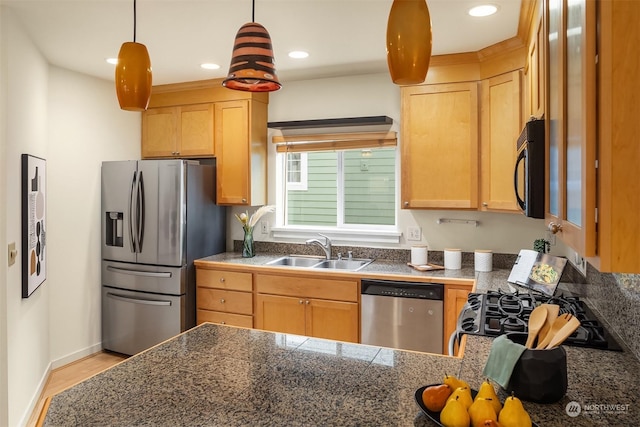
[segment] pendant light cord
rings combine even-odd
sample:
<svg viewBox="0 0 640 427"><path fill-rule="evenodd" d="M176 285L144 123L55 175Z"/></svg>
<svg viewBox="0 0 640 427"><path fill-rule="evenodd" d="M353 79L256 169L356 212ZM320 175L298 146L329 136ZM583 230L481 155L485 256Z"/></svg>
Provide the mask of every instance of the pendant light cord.
<svg viewBox="0 0 640 427"><path fill-rule="evenodd" d="M252 22L255 22L255 0L252 0Z"/></svg>
<svg viewBox="0 0 640 427"><path fill-rule="evenodd" d="M136 24L137 20L136 15L136 0L134 0L133 3L133 7L134 25L133 30L134 28L133 35L133 41L135 44L136 40Z"/></svg>

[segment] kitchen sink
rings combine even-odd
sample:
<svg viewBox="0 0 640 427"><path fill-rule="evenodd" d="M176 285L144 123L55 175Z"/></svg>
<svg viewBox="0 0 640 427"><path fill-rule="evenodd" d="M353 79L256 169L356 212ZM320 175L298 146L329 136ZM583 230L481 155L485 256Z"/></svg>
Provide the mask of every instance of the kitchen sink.
<svg viewBox="0 0 640 427"><path fill-rule="evenodd" d="M301 256L287 255L266 263L265 265L274 266L299 267L304 268L316 268L340 270L358 271L374 261L371 259L331 259L329 260L322 258Z"/></svg>
<svg viewBox="0 0 640 427"><path fill-rule="evenodd" d="M330 260L325 260L318 264L314 266L314 268L335 269L357 271L369 264L374 260L368 259L332 259Z"/></svg>

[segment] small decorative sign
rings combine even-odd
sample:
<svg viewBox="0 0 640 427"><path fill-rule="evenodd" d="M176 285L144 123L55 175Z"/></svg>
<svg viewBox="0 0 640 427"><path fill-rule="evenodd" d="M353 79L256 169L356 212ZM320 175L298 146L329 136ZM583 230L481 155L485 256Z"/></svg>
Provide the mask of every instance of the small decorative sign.
<svg viewBox="0 0 640 427"><path fill-rule="evenodd" d="M22 297L27 298L46 280L46 176L46 160L26 154L22 154L22 279Z"/></svg>

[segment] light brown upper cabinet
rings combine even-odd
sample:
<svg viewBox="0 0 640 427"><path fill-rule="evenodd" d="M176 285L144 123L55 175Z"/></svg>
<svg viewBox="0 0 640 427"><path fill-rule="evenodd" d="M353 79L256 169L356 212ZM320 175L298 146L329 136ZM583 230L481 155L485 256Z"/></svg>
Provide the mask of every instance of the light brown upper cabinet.
<svg viewBox="0 0 640 427"><path fill-rule="evenodd" d="M239 100L216 103L215 108L215 146L217 161L217 200L219 204L256 206L265 204L267 199L267 182L266 178L267 156L267 130L266 126L267 118L267 104L255 101Z"/></svg>
<svg viewBox="0 0 640 427"><path fill-rule="evenodd" d="M220 79L154 86L148 110L142 113L142 141L141 146L142 158L216 158L217 203L223 205L240 205L253 206L265 204L267 199L266 171L267 157L267 117L268 93L255 93L232 90L222 87Z"/></svg>
<svg viewBox="0 0 640 427"><path fill-rule="evenodd" d="M522 75L521 71L517 70L481 81L481 199L480 206L482 210L519 212L514 191L514 168L517 156L517 150L516 141L522 128L521 97Z"/></svg>
<svg viewBox="0 0 640 427"><path fill-rule="evenodd" d="M478 201L478 83L474 82L438 84L401 87L402 136L401 145L401 192L402 208L473 209L477 209Z"/></svg>
<svg viewBox="0 0 640 427"><path fill-rule="evenodd" d="M546 39L545 24L542 1L533 8L533 14L529 37L527 60L524 71L525 89L526 94L524 108L524 122L528 121L530 117L542 118L545 110L545 89L546 59L545 55L546 49Z"/></svg>
<svg viewBox="0 0 640 427"><path fill-rule="evenodd" d="M596 65L595 2L584 0L549 0L548 5L548 58L549 68L547 80L548 86L548 154L547 158L548 172L547 212L546 221L562 240L583 256L594 256L596 252L596 81L595 73Z"/></svg>
<svg viewBox="0 0 640 427"><path fill-rule="evenodd" d="M197 104L195 105L158 108L149 109L142 114L142 158L170 157L214 157L214 146L213 129L214 123L213 104Z"/></svg>

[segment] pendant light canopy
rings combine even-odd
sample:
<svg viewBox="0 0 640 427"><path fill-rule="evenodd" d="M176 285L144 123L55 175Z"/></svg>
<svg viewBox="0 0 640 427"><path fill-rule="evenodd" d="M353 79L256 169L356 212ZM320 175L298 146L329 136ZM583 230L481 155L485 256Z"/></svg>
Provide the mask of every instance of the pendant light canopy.
<svg viewBox="0 0 640 427"><path fill-rule="evenodd" d="M227 78L223 81L222 85L230 89L254 92L266 92L275 91L282 88L275 71L275 63L270 36L263 26L255 22L255 0L252 0L252 22L243 25L236 34L233 53Z"/></svg>
<svg viewBox="0 0 640 427"><path fill-rule="evenodd" d="M132 111L143 111L147 109L150 99L152 84L152 75L151 64L148 52L146 46L136 42L136 0L134 0L134 29L133 42L127 42L123 43L118 55L118 62L115 69L115 81L117 96L121 109Z"/></svg>
<svg viewBox="0 0 640 427"><path fill-rule="evenodd" d="M394 0L389 14L387 28L387 61L392 81L399 85L418 84L424 82L429 65L432 48L432 34L430 14L425 0Z"/></svg>

